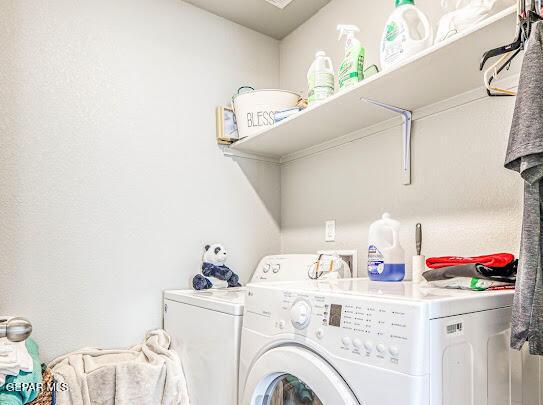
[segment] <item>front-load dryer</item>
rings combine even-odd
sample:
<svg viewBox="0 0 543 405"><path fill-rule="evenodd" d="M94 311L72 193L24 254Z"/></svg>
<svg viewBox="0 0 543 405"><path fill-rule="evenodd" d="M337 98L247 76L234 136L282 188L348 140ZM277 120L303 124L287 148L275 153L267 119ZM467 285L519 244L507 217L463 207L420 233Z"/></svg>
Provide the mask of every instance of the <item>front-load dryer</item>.
<svg viewBox="0 0 543 405"><path fill-rule="evenodd" d="M172 336L172 346L180 357L186 376L191 405L237 405L239 353L246 287L223 289L213 289L201 291L187 290L173 290L164 292L164 329ZM313 254L295 254L263 257L251 278L252 283L262 283L308 279L308 273L319 257Z"/></svg>
<svg viewBox="0 0 543 405"><path fill-rule="evenodd" d="M249 284L246 298L240 362L240 405L322 404L327 405L511 405L511 356L517 355L509 350L510 319L513 294L509 291L478 292L427 288L411 283L392 283L372 282L366 279L342 279L344 280L294 282L286 284Z"/></svg>

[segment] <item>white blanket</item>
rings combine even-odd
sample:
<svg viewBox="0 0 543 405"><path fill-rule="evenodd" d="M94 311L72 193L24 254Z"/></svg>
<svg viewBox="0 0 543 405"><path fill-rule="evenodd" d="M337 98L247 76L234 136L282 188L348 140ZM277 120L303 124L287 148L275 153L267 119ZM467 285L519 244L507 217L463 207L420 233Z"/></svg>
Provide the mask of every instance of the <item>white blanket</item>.
<svg viewBox="0 0 543 405"><path fill-rule="evenodd" d="M170 337L164 330L155 330L147 334L144 343L127 350L106 350L94 348L86 348L55 359L49 365L58 383L63 384L69 389L62 391L62 385L56 386L60 390L57 394L57 405L189 405L186 382L181 363L176 353L170 348Z"/></svg>

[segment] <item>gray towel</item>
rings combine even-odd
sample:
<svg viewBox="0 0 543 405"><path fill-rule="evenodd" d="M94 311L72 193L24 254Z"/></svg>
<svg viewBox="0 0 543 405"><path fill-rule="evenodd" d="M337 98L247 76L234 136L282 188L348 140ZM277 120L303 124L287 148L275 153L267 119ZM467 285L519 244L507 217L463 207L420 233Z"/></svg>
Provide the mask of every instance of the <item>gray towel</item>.
<svg viewBox="0 0 543 405"><path fill-rule="evenodd" d="M506 157L505 167L518 172L525 181L524 188L524 208L519 265L513 311L511 338L511 347L520 350L526 341L529 341L530 354L543 355L543 327L542 244L541 231L542 223L541 204L543 200L543 188L541 183L543 175L543 26L540 21L534 26L523 61L519 87Z"/></svg>

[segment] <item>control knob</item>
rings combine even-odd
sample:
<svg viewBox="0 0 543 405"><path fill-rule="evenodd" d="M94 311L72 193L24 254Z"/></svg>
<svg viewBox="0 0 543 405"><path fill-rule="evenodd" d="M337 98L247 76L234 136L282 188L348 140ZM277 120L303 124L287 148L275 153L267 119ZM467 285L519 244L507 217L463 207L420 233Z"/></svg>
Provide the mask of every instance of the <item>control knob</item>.
<svg viewBox="0 0 543 405"><path fill-rule="evenodd" d="M311 312L311 308L310 304L305 301L302 300L295 302L292 306L290 311L291 319L293 326L298 329L304 329L308 326L310 319Z"/></svg>

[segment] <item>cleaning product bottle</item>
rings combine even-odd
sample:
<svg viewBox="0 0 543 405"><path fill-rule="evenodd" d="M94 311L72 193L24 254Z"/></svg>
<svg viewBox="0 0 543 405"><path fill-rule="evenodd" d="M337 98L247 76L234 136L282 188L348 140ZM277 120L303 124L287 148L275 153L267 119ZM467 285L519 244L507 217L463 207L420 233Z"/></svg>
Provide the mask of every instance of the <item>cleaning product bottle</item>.
<svg viewBox="0 0 543 405"><path fill-rule="evenodd" d="M414 0L395 0L396 8L389 18L386 25L382 38L381 45L381 67L384 70L414 55L432 45L433 41L433 31L429 21L425 14L416 7Z"/></svg>
<svg viewBox="0 0 543 405"><path fill-rule="evenodd" d="M371 225L369 230L368 251L368 275L371 280L378 281L402 281L405 276L405 250L400 246L399 237L400 223L392 218L388 213L384 213L382 218Z"/></svg>
<svg viewBox="0 0 543 405"><path fill-rule="evenodd" d="M330 58L326 56L325 51L320 51L315 54L315 59L309 69L307 77L308 81L308 102L311 104L322 101L334 94L334 79L335 81L333 66Z"/></svg>
<svg viewBox="0 0 543 405"><path fill-rule="evenodd" d="M345 47L345 55L338 73L339 90L345 89L363 80L365 50L362 46L359 40L355 37L355 33L360 31L358 27L354 25L338 25L336 29L340 32L339 39L340 40L345 36L347 37Z"/></svg>

